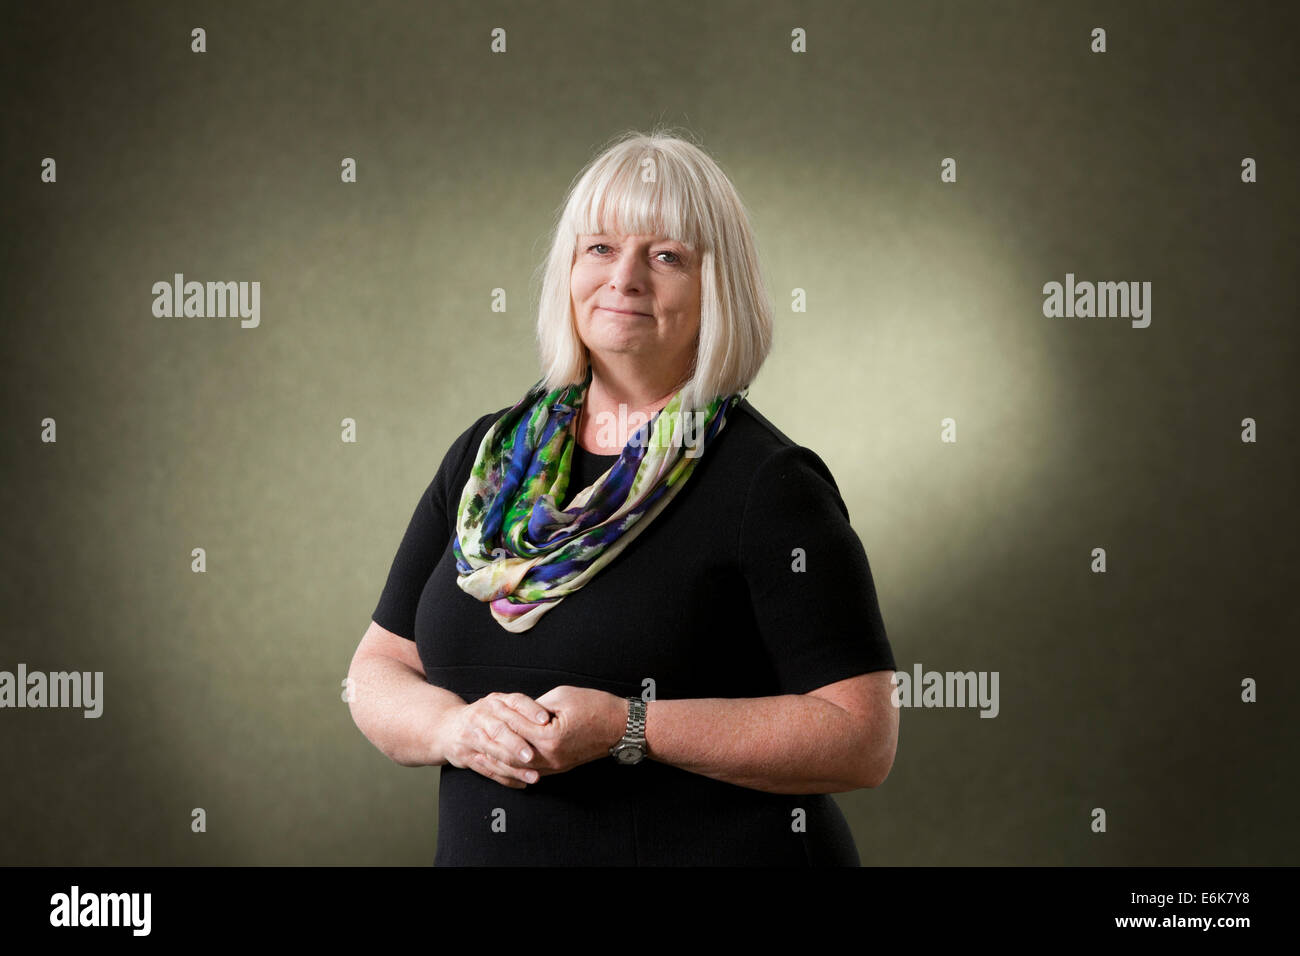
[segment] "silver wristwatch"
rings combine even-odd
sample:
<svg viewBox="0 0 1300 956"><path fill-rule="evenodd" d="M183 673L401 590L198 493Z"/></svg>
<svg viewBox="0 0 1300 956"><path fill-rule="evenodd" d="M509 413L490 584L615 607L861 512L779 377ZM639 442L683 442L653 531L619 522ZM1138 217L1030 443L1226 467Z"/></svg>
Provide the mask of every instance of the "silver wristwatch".
<svg viewBox="0 0 1300 956"><path fill-rule="evenodd" d="M628 697L629 707L626 731L622 739L609 750L610 754L616 758L619 763L630 765L640 762L647 755L647 745L645 733L647 706L645 701L638 697Z"/></svg>

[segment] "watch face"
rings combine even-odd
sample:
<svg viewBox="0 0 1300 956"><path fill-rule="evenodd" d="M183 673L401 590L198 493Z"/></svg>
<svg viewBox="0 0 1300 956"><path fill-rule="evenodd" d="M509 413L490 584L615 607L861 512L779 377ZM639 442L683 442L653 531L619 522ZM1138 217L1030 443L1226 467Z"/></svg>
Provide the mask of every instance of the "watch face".
<svg viewBox="0 0 1300 956"><path fill-rule="evenodd" d="M640 761L642 754L640 750L633 746L627 746L619 750L617 756L620 762L626 764L634 764Z"/></svg>

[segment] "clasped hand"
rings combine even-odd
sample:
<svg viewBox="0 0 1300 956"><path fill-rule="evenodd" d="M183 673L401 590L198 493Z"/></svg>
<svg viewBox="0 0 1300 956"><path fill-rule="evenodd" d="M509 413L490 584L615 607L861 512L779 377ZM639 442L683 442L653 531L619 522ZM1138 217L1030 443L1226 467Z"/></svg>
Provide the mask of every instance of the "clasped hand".
<svg viewBox="0 0 1300 956"><path fill-rule="evenodd" d="M493 692L448 714L439 728L442 753L453 766L471 769L508 787L520 789L548 774L561 773L605 755L624 733L628 706L625 699L597 689L560 685L535 699L521 693Z"/></svg>

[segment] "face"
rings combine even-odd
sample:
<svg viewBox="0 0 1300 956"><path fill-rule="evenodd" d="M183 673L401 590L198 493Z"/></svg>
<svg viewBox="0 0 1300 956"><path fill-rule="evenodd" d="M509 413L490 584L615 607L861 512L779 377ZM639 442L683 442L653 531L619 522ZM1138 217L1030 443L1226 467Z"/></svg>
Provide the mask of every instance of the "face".
<svg viewBox="0 0 1300 956"><path fill-rule="evenodd" d="M698 255L683 244L659 236L606 234L578 235L574 262L571 272L571 298L580 338L595 357L632 356L647 363L647 368L664 374L679 369L683 377L693 361L700 322L700 264Z"/></svg>

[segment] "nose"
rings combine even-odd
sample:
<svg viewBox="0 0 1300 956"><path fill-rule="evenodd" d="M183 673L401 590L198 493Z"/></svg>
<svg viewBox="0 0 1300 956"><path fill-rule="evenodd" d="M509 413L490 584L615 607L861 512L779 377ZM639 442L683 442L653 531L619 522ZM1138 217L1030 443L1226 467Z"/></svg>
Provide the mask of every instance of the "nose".
<svg viewBox="0 0 1300 956"><path fill-rule="evenodd" d="M613 264L609 280L611 289L617 290L624 295L640 294L645 288L645 265L638 250L629 245L621 253L617 261Z"/></svg>

